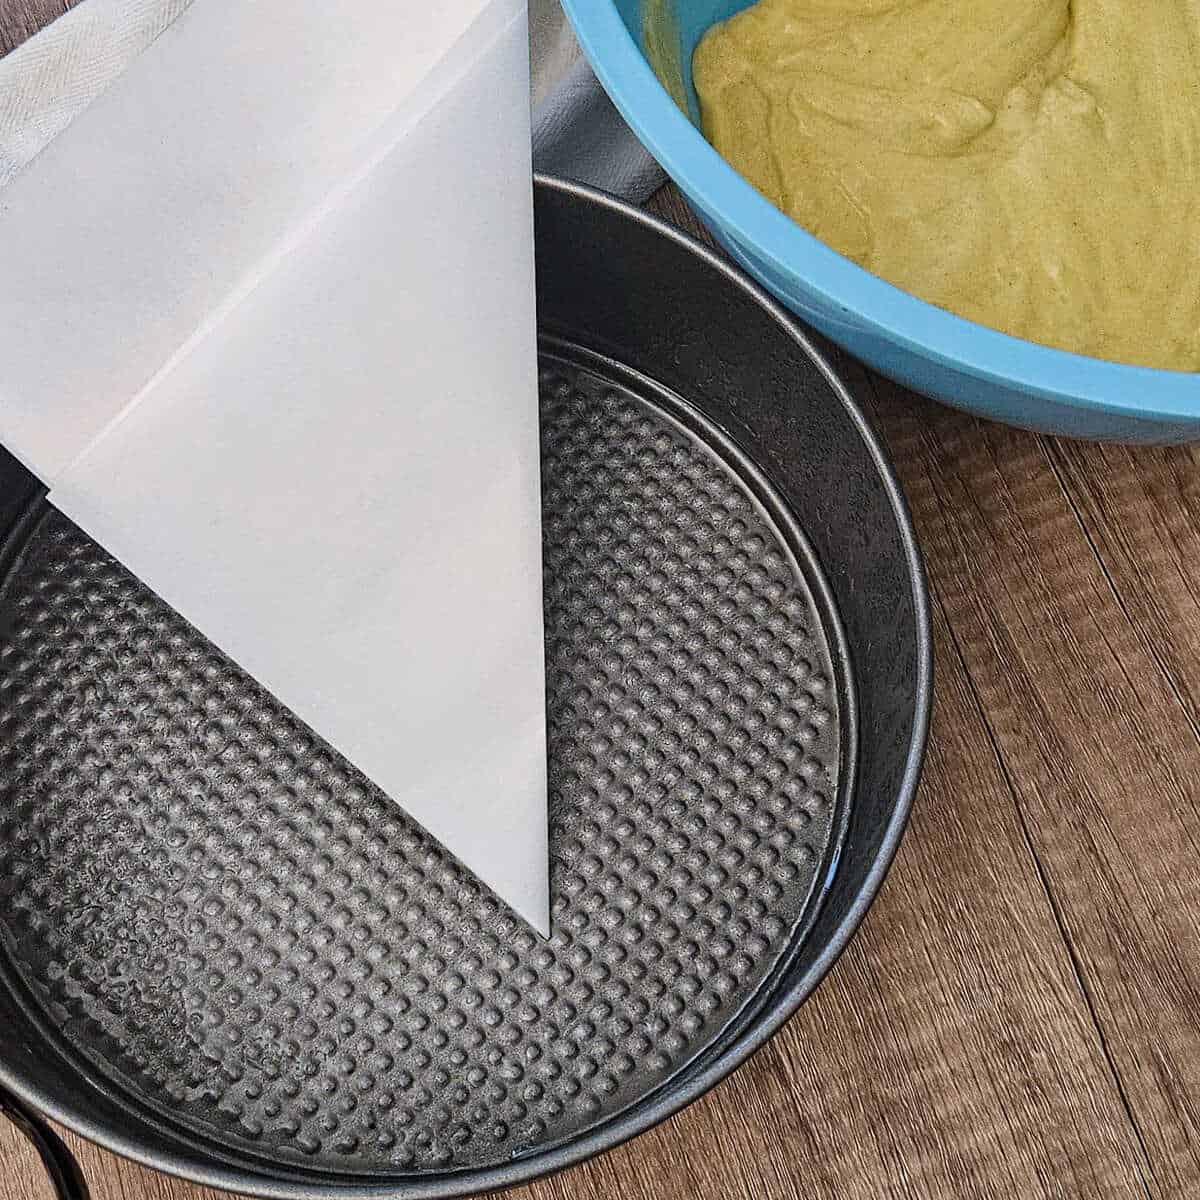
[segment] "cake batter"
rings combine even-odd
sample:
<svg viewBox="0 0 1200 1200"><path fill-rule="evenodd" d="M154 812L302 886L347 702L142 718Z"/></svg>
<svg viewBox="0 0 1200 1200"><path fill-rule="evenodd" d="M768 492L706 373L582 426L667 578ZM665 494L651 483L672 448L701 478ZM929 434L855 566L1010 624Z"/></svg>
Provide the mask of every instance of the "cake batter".
<svg viewBox="0 0 1200 1200"><path fill-rule="evenodd" d="M832 247L903 289L962 316L1033 341L1105 359L1189 371L1200 371L1200 0L862 0L762 0L708 32L695 55L694 74L706 134L720 153L770 200Z"/></svg>

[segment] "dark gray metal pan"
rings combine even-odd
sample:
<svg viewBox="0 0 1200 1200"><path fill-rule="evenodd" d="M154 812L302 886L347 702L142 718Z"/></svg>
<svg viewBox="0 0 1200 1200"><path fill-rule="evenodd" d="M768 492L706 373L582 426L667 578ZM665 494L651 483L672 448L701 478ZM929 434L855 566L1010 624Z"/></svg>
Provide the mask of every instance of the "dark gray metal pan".
<svg viewBox="0 0 1200 1200"><path fill-rule="evenodd" d="M870 426L818 353L766 297L711 253L661 222L595 192L540 179L537 194L554 937L542 942L421 829L44 501L39 485L10 460L0 466L0 521L6 531L0 599L0 1026L0 1081L66 1192L82 1185L39 1113L132 1158L198 1181L266 1197L446 1197L505 1186L575 1162L637 1134L699 1096L766 1040L822 979L863 916L895 852L916 787L928 722L931 674L926 587L905 504Z"/></svg>

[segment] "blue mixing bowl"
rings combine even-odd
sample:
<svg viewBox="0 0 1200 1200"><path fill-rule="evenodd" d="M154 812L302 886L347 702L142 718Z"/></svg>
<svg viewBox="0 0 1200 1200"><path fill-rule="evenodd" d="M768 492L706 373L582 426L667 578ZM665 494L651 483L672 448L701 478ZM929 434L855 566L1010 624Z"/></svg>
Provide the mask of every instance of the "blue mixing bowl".
<svg viewBox="0 0 1200 1200"><path fill-rule="evenodd" d="M766 200L721 159L700 133L690 66L695 45L709 26L748 6L749 0L673 0L669 57L678 56L687 115L667 93L646 59L643 35L643 0L562 0L586 54L618 109L733 258L799 315L876 370L921 393L984 416L1031 429L1079 437L1151 442L1200 440L1200 374L1119 365L1033 344L956 317L883 281L821 243Z"/></svg>

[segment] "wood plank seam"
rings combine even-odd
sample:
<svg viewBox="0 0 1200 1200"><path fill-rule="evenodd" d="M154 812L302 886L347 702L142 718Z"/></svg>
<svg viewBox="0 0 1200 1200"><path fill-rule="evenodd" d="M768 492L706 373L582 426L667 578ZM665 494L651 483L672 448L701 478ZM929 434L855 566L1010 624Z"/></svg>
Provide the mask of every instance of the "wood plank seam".
<svg viewBox="0 0 1200 1200"><path fill-rule="evenodd" d="M1136 1165L1147 1200L1152 1200L1153 1195L1145 1173L1154 1178L1154 1170L1143 1133L1137 1120L1123 1080L1101 1024L1083 966L1070 937L1059 902L1056 897L1045 866L1035 844L1024 807L1004 753L995 733L976 683L953 628L936 592L933 601L938 606L948 631L949 638L977 713L1013 803L1025 843L1072 969L1082 1002L1096 1035L1098 1047L1107 1065L1112 1083L1140 1152L1140 1158Z"/></svg>
<svg viewBox="0 0 1200 1200"><path fill-rule="evenodd" d="M1073 493L1067 483L1057 447L1052 444L1046 446L1046 459L1078 523L1082 534L1089 546L1115 602L1120 609L1130 629L1149 655L1180 708L1199 745L1200 743L1200 727L1190 707L1185 701L1173 676L1164 663L1159 649L1152 639L1148 639L1140 623L1134 620L1113 577L1108 563L1098 547L1090 525L1086 520Z"/></svg>
<svg viewBox="0 0 1200 1200"><path fill-rule="evenodd" d="M1079 992L1096 1034L1098 1045L1106 1063L1116 1092L1141 1153L1137 1167L1148 1200L1153 1196L1145 1172L1154 1177L1153 1166L1143 1132L1134 1112L1123 1078L1113 1055L1096 1007L1093 990L1067 927L1060 902L1055 894L1044 862L1036 847L1025 808L1021 801L1007 761L984 707L979 691L955 634L951 627L949 636L998 765L1010 793L1025 843L1072 968Z"/></svg>
<svg viewBox="0 0 1200 1200"><path fill-rule="evenodd" d="M935 587L931 588L933 603L937 606L978 717L983 728L1013 804L1027 849L1043 891L1075 979L1082 1004L1087 1013L1114 1089L1139 1150L1139 1158L1136 1165L1147 1200L1153 1196L1149 1180L1154 1178L1154 1169L1143 1132L1137 1119L1124 1081L1106 1037L1083 965L1070 936L1060 903L1054 892L1046 867L1037 849L1023 804L1005 754L990 719L980 690L960 643L951 619ZM874 376L865 371L876 404L881 403ZM933 479L932 487L940 507L948 503ZM927 427L918 434L923 441L930 437ZM1045 453L1045 439L1039 437L1038 441Z"/></svg>

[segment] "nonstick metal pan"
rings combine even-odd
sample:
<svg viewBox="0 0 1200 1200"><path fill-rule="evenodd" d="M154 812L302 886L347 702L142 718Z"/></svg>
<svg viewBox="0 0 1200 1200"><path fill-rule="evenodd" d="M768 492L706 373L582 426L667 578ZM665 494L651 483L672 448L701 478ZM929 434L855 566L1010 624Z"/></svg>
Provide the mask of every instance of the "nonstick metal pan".
<svg viewBox="0 0 1200 1200"><path fill-rule="evenodd" d="M0 1015L3 1107L37 1142L64 1197L84 1188L47 1116L128 1157L203 1183L270 1197L449 1197L506 1186L570 1164L639 1133L699 1096L761 1045L819 983L861 920L895 853L916 787L927 729L931 673L926 587L904 500L869 424L820 355L770 300L716 256L664 223L598 193L546 178L537 182L553 936L542 941L416 824L47 503L39 484L8 458L0 466Z"/></svg>

